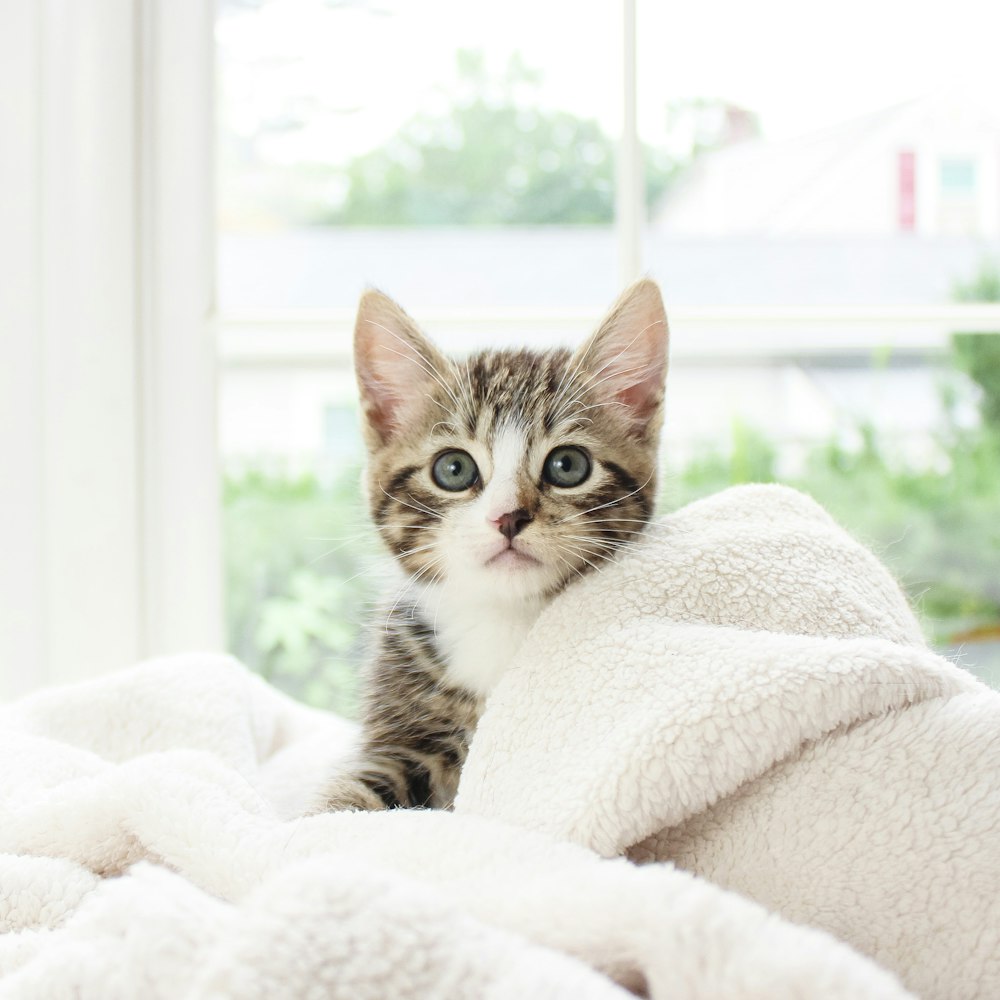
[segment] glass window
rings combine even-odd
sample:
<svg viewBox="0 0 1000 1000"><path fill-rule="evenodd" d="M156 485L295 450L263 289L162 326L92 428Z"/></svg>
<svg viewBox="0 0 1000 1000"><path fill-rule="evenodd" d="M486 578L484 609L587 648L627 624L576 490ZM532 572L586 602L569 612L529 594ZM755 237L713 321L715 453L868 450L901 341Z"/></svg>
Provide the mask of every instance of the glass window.
<svg viewBox="0 0 1000 1000"><path fill-rule="evenodd" d="M945 158L940 162L940 180L942 192L946 196L973 196L976 186L976 163L970 159Z"/></svg>
<svg viewBox="0 0 1000 1000"><path fill-rule="evenodd" d="M451 0L426 2L329 3L324 0L221 0L217 30L220 79L220 306L225 311L351 308L366 284L383 288L413 308L602 306L615 290L612 268L613 162L618 100L615 5L600 5L574 21L572 44L566 44L566 20L577 8L568 3L542 4L513 0L485 16L483 7Z"/></svg>
<svg viewBox="0 0 1000 1000"><path fill-rule="evenodd" d="M948 209L945 198L1000 188L1000 160L956 158L957 149L1000 149L1000 122L983 85L955 94L950 56L932 82L923 51L960 52L964 66L992 65L991 33L961 34L909 5L848 3L818 26L813 8L782 0L751 7L721 0L680 7L637 0L637 98L646 215L641 238L641 269L661 281L671 318L672 361L664 451L665 509L738 481L782 479L813 494L890 564L907 588L933 640L987 676L1000 677L1000 604L989 554L1000 546L1000 425L993 405L1000 294L1000 208L986 197ZM579 341L618 292L614 164L623 103L622 6L513 1L494 11L453 0L420 3L310 0L220 0L218 17L220 218L219 281L223 352L222 437L227 474L231 644L246 659L302 697L348 705L364 601L371 600L375 548L357 492L361 460L349 357L352 313L361 289L374 284L399 299L446 349Z"/></svg>
<svg viewBox="0 0 1000 1000"><path fill-rule="evenodd" d="M664 281L673 314L674 359L669 390L667 462L672 505L743 479L781 479L812 493L895 569L923 618L928 632L942 648L961 651L963 662L1000 681L1000 600L980 545L998 551L1000 528L979 520L978 510L1000 518L1000 473L984 473L996 461L999 428L991 407L1000 316L978 336L960 340L967 319L954 304L1000 302L1000 204L975 200L978 164L953 149L1000 149L1000 118L989 105L990 84L968 80L969 59L985 58L981 40L908 7L887 3L876 10L855 0L817 23L814 8L772 0L750 7L715 0L680 8L639 0L639 126L647 143L671 153L671 178L653 204L644 238L647 267ZM920 54L941 29L953 41L956 65L932 85ZM992 190L1000 192L1000 160L988 158ZM986 12L969 8L971 21L985 28Z"/></svg>

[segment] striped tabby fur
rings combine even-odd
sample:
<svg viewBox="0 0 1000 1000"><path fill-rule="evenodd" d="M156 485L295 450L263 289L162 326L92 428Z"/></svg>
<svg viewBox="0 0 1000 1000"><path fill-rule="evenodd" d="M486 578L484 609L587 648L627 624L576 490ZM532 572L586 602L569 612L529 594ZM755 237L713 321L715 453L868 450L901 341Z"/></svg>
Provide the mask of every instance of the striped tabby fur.
<svg viewBox="0 0 1000 1000"><path fill-rule="evenodd" d="M361 298L355 334L355 357L369 461L366 477L371 516L405 576L403 591L387 608L366 682L360 749L351 767L332 781L328 808L449 807L455 795L458 777L486 697L542 608L571 581L597 567L642 532L652 513L666 362L667 326L659 291L653 281L641 281L624 294L595 334L577 351L487 350L461 362L444 358L394 302L375 290ZM463 486L472 461L476 480ZM440 457L445 471L434 472ZM448 489L434 479L444 475Z"/></svg>

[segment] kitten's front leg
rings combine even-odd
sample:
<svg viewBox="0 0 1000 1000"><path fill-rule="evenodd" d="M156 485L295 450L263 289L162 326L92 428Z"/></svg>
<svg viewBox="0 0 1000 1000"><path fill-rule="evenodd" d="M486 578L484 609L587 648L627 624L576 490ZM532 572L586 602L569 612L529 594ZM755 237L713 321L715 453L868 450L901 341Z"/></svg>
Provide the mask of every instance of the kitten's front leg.
<svg viewBox="0 0 1000 1000"><path fill-rule="evenodd" d="M366 747L332 777L324 792L325 809L333 811L348 810L376 811L394 808L449 808L457 791L458 770L437 759L430 759L404 746L398 746L389 751L375 751Z"/></svg>
<svg viewBox="0 0 1000 1000"><path fill-rule="evenodd" d="M388 803L352 769L334 776L324 790L323 798L318 811L380 811L388 808Z"/></svg>
<svg viewBox="0 0 1000 1000"><path fill-rule="evenodd" d="M445 664L426 625L415 608L401 608L393 628L385 631L365 679L361 732L357 752L332 775L326 790L326 809L377 810L399 808L450 809L456 794L460 774L482 707L480 697L449 682Z"/></svg>

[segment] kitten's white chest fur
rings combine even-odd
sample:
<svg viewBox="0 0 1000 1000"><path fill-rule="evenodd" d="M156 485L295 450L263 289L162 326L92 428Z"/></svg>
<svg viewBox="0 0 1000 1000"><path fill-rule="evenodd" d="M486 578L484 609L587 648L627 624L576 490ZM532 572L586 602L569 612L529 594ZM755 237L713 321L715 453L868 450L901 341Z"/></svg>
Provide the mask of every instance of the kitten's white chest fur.
<svg viewBox="0 0 1000 1000"><path fill-rule="evenodd" d="M454 683L482 697L490 692L504 672L546 603L543 598L506 601L440 585L427 588L422 594L420 603L429 621L435 624L437 644L446 664L447 676Z"/></svg>

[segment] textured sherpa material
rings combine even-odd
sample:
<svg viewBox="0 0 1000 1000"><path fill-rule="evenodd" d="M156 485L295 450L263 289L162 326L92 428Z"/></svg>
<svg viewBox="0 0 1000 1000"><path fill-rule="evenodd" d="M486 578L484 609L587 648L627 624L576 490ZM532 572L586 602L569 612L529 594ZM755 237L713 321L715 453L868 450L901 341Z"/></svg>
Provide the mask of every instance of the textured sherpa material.
<svg viewBox="0 0 1000 1000"><path fill-rule="evenodd" d="M625 1000L631 989L673 1000L834 998L842 1000L909 997L893 976L821 931L788 924L762 907L663 864L640 866L495 820L430 811L304 815L319 801L336 758L350 745L354 731L339 719L295 705L227 658L194 656L152 662L94 682L46 691L0 710L0 999L91 1000L300 998L478 1000Z"/></svg>
<svg viewBox="0 0 1000 1000"><path fill-rule="evenodd" d="M489 701L464 771L455 811L517 823L611 856L626 854L638 861L666 860L750 897L792 920L823 928L895 971L909 988L925 998L1000 998L1000 696L928 649L900 588L874 555L845 534L814 501L785 487L754 486L730 489L666 517L615 563L575 585L545 611Z"/></svg>

